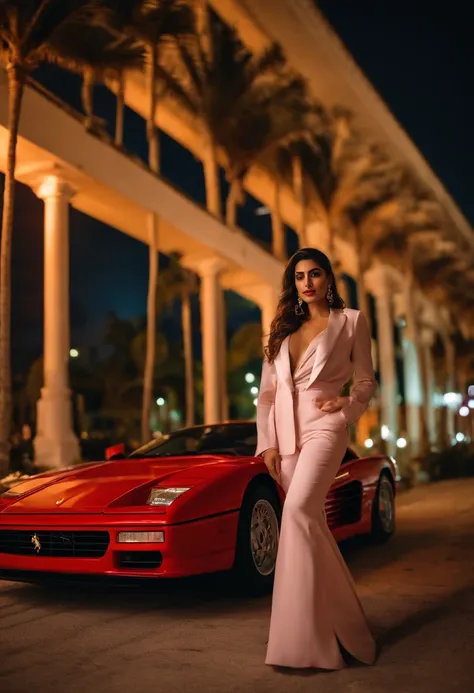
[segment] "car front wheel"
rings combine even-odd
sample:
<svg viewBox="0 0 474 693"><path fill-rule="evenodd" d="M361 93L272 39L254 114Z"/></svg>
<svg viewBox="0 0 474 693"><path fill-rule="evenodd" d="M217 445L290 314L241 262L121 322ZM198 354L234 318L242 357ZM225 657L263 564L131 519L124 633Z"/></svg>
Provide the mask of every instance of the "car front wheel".
<svg viewBox="0 0 474 693"><path fill-rule="evenodd" d="M372 508L372 529L371 534L373 539L377 542L383 542L389 539L395 530L395 500L393 486L388 476L382 474L379 480Z"/></svg>
<svg viewBox="0 0 474 693"><path fill-rule="evenodd" d="M234 576L240 589L252 594L262 594L270 590L273 583L279 539L279 531L281 519L281 510L278 495L265 483L255 483L246 492L241 506L238 529L234 570Z"/></svg>

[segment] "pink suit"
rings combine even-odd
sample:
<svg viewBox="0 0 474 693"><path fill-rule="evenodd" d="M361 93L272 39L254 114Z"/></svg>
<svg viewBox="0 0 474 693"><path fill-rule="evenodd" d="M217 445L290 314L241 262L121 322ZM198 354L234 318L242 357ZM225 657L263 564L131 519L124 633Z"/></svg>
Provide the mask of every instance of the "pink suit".
<svg viewBox="0 0 474 693"><path fill-rule="evenodd" d="M327 526L324 509L326 495L337 473L347 445L347 426L356 421L366 409L376 386L371 356L371 342L366 320L358 310L346 309L331 311L327 329L312 341L292 376L289 355L289 336L285 339L273 364L264 362L257 408L258 441L256 454L262 454L266 449L276 448L282 456L282 485L286 493L276 568L269 639L266 663L279 666L339 669L345 666L339 644L360 661L372 664L375 658L375 644L366 623L351 575ZM350 395L343 410L330 414L322 413L316 400L336 398L353 375L354 380Z"/></svg>

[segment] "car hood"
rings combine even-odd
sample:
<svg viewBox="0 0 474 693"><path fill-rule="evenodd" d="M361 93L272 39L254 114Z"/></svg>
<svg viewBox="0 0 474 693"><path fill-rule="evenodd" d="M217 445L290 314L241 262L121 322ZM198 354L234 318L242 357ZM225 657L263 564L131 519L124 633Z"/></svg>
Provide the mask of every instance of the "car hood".
<svg viewBox="0 0 474 693"><path fill-rule="evenodd" d="M84 513L103 512L112 504L136 489L142 489L142 496L146 500L148 487L157 486L191 485L204 481L214 475L216 466L226 462L236 462L235 458L209 456L189 457L188 456L157 459L131 459L92 464L70 470L43 474L16 485L10 490L8 504L2 512L8 514L23 513ZM11 497L10 492L20 495ZM154 508L155 513L161 511ZM167 512L164 507L161 512Z"/></svg>

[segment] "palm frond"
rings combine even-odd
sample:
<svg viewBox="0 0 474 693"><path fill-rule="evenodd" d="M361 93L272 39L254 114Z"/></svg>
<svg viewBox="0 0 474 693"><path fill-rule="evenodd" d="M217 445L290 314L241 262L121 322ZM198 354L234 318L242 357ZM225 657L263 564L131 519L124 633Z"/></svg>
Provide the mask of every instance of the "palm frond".
<svg viewBox="0 0 474 693"><path fill-rule="evenodd" d="M260 79L268 75L272 78L276 72L283 69L286 64L286 60L280 44L274 42L259 55L254 56L247 66L247 71L246 78L249 83L253 83L256 79Z"/></svg>
<svg viewBox="0 0 474 693"><path fill-rule="evenodd" d="M121 28L134 35L147 43L157 44L171 37L176 38L180 36L193 33L195 28L194 15L189 4L183 0L142 0L138 3L126 0L116 0L115 13L116 20Z"/></svg>
<svg viewBox="0 0 474 693"><path fill-rule="evenodd" d="M84 67L90 67L100 74L108 70L116 70L120 71L127 68L142 68L144 61L144 49L143 45L126 36L118 39L105 28L96 26L85 26L78 22L72 21L66 23L53 33L48 48L48 55L51 62L55 62L64 67L73 71L81 72Z"/></svg>
<svg viewBox="0 0 474 693"><path fill-rule="evenodd" d="M197 61L190 48L185 42L178 40L177 45L178 53L189 80L181 79L183 86L187 81L188 89L190 89L197 94L202 102L204 96L203 92L203 88L206 83L206 68L205 63L201 60ZM200 43L200 39L197 39L197 43Z"/></svg>
<svg viewBox="0 0 474 693"><path fill-rule="evenodd" d="M162 95L166 95L170 99L175 101L189 113L194 117L200 117L200 112L199 103L192 91L186 89L179 79L168 70L158 63L156 70L157 77L160 82L163 89Z"/></svg>

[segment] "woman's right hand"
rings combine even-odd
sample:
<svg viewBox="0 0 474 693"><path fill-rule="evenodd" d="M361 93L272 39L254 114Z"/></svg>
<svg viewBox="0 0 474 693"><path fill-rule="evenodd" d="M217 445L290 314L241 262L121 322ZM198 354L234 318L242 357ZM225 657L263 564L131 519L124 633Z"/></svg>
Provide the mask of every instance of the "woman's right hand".
<svg viewBox="0 0 474 693"><path fill-rule="evenodd" d="M276 449L270 449L264 452L263 459L265 464L272 478L280 485L281 467L281 457Z"/></svg>

